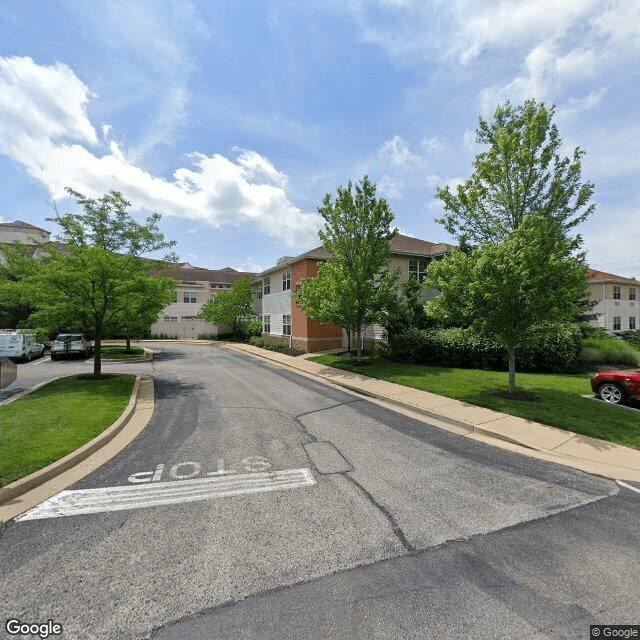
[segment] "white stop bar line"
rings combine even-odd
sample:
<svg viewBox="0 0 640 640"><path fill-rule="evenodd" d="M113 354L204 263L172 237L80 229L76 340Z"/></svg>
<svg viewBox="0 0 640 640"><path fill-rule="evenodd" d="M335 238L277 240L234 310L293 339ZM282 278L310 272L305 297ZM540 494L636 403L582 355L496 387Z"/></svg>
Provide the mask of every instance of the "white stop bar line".
<svg viewBox="0 0 640 640"><path fill-rule="evenodd" d="M39 519L168 505L212 499L242 494L277 491L314 485L315 481L310 469L292 469L281 471L252 473L229 476L166 482L150 484L78 490L65 490L16 518L16 521Z"/></svg>

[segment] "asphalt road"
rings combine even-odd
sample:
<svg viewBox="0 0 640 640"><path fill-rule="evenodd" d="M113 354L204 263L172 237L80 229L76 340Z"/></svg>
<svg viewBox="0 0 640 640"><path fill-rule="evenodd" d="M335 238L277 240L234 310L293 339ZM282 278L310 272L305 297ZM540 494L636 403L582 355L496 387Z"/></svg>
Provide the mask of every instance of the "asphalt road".
<svg viewBox="0 0 640 640"><path fill-rule="evenodd" d="M7 525L0 535L0 598L3 619L63 624L63 638L94 639L281 638L589 638L589 624L640 624L640 495L612 482L514 454L428 426L360 398L216 346L162 344L163 354L150 362L109 364L104 367L154 375L157 405L149 427L117 457L71 488L70 493ZM28 379L91 369L89 363L41 361L41 365L20 365L18 387Z"/></svg>

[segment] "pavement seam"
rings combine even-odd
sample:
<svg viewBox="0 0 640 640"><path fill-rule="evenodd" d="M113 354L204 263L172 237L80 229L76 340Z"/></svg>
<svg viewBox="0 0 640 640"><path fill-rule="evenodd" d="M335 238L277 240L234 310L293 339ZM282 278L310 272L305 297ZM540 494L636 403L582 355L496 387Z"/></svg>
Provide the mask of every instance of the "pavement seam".
<svg viewBox="0 0 640 640"><path fill-rule="evenodd" d="M490 424L503 418L512 418L511 414L500 414L493 420L485 420L479 424L448 416L438 411L436 406L428 408L406 402L392 395L386 395L358 387L344 381L341 370L335 369L336 374L333 375L298 366L293 357L285 356L288 360L270 352L262 353L238 344L220 343L215 345L271 363L279 368L285 368L333 386L344 388L354 393L390 404L421 414L445 424L463 429L468 437L478 434L491 439L494 446L500 446L501 442L520 447L525 451L539 453L542 460L551 455L558 458L555 462L595 475L612 479L636 480L635 475L640 475L640 467L616 465L599 459L578 456L555 450L576 439L581 435L566 431L568 439L552 448L544 448L505 434L492 430ZM601 441L610 448L620 447L636 452L633 448L609 442ZM366 381L378 379L363 376L359 374L352 374L352 378ZM538 423L540 427L557 431L565 431L560 428ZM453 399L442 407L448 406L465 403ZM626 472L626 477L620 477L618 470ZM397 395L421 390L410 389ZM467 406L476 408L476 404Z"/></svg>

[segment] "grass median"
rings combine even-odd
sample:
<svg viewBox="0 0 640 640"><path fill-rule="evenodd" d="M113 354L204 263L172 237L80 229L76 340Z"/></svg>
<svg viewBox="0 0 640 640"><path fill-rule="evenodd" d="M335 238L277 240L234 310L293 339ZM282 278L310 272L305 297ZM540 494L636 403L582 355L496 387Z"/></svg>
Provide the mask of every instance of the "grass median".
<svg viewBox="0 0 640 640"><path fill-rule="evenodd" d="M393 363L379 358L367 358L364 366L357 366L348 358L337 355L324 355L311 358L315 362L462 401L588 436L640 449L640 414L624 408L611 406L581 396L593 394L590 384L591 375L546 374L517 373L516 382L518 391L531 397L527 400L508 399L495 394L507 390L507 373L502 372Z"/></svg>
<svg viewBox="0 0 640 640"><path fill-rule="evenodd" d="M144 350L142 347L132 346L130 352L127 352L124 345L102 345L101 352L102 360L111 360L140 359L144 357Z"/></svg>
<svg viewBox="0 0 640 640"><path fill-rule="evenodd" d="M0 407L0 477L4 486L53 463L87 443L115 422L127 406L135 380L135 375L114 374L98 380L85 379L84 375L72 376L53 381L9 404Z"/></svg>

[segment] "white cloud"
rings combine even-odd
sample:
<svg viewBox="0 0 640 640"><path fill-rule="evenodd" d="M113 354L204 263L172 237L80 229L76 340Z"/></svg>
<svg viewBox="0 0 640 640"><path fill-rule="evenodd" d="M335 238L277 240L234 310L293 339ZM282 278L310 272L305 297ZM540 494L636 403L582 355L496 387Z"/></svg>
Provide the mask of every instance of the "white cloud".
<svg viewBox="0 0 640 640"><path fill-rule="evenodd" d="M426 152L430 154L435 155L441 152L444 148L443 143L439 140L437 136L426 138L422 141L421 146Z"/></svg>
<svg viewBox="0 0 640 640"><path fill-rule="evenodd" d="M398 167L407 167L415 164L421 161L420 157L412 154L406 141L398 135L394 135L391 139L385 142L379 150L379 154L380 158L388 162L392 165Z"/></svg>
<svg viewBox="0 0 640 640"><path fill-rule="evenodd" d="M208 156L194 151L189 157L191 165L175 169L171 180L151 174L133 162L116 142L107 140L108 151L101 155L94 149L99 143L97 134L87 115L87 106L91 97L89 90L66 65L41 66L29 58L0 58L0 108L4 115L0 123L1 152L23 166L30 175L44 185L54 200L64 197L67 185L93 198L111 189L120 190L132 203L134 210L153 210L165 215L198 220L215 227L231 224L237 226L253 225L259 233L281 240L290 246L308 246L314 243L321 221L318 215L304 213L289 200L286 193L286 176L275 168L268 159L251 150L237 150L234 160L218 154ZM107 124L102 130L105 137L113 133Z"/></svg>

